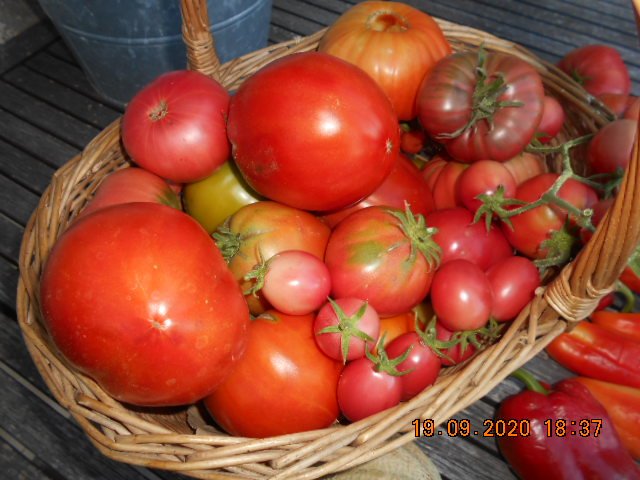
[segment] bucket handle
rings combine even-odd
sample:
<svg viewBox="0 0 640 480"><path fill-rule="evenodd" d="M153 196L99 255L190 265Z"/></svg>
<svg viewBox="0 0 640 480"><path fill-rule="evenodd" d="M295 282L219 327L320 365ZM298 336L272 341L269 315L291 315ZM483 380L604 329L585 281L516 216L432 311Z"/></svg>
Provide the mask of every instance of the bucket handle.
<svg viewBox="0 0 640 480"><path fill-rule="evenodd" d="M216 52L214 39L209 28L209 20L206 0L180 0L182 19L182 32L183 40L186 46L187 54L188 68L192 70L198 71L219 81L219 68L221 64Z"/></svg>

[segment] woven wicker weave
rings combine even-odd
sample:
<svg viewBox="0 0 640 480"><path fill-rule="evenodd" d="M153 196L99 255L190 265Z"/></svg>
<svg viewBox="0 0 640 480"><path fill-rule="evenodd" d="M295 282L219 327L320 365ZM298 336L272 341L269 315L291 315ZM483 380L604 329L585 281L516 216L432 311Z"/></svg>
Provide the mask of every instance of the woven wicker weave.
<svg viewBox="0 0 640 480"><path fill-rule="evenodd" d="M610 290L640 238L640 156L637 143L621 190L613 206L586 247L520 314L500 341L461 366L444 371L436 384L408 402L353 424L265 439L249 439L232 437L204 426L195 409L163 411L127 408L105 394L94 381L72 370L57 352L43 326L39 309L39 280L43 265L56 239L85 204L105 176L112 171L129 165L120 142L120 123L118 119L97 136L82 152L57 171L26 228L20 256L20 279L18 291L18 316L27 346L40 372L59 403L70 411L99 450L108 457L123 462L176 471L198 478L314 478L366 462L414 439L412 420L421 417L443 422L485 395L511 372L540 352L553 338L590 313L599 299ZM547 91L561 100L568 115L563 135L571 137L595 131L612 118L608 111L560 71L518 46L480 31L442 21L438 21L455 50L474 48L482 44L489 50L505 51L527 60L540 71ZM233 89L259 68L277 58L296 52L314 50L323 32L265 48L222 65L217 60L207 25L206 1L182 0L184 38L188 48L190 66L213 76L229 89Z"/></svg>

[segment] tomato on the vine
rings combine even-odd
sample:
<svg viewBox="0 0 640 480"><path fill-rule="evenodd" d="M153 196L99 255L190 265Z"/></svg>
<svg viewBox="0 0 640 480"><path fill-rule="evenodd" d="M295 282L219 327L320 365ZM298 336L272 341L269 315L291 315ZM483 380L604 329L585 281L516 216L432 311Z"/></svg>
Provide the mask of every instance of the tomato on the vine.
<svg viewBox="0 0 640 480"><path fill-rule="evenodd" d="M501 194L504 198L511 198L515 195L516 189L516 182L512 175L503 163L490 160L481 160L474 163L461 173L455 187L456 195L459 199L462 205L474 213L482 206L482 200L478 197L481 195L491 196L496 194L500 188Z"/></svg>

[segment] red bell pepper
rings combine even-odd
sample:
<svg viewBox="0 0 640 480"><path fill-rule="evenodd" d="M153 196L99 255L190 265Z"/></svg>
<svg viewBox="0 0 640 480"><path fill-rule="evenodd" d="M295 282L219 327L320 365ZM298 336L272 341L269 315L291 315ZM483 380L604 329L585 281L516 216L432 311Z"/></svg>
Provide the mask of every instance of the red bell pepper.
<svg viewBox="0 0 640 480"><path fill-rule="evenodd" d="M592 313L591 321L595 324L610 331L620 334L630 339L640 343L640 313L623 313L615 311L600 311Z"/></svg>
<svg viewBox="0 0 640 480"><path fill-rule="evenodd" d="M518 434L497 436L498 444L503 455L520 478L524 480L558 480L615 479L635 480L640 479L640 469L622 444L606 411L581 383L570 380L559 381L552 391L547 391L527 372L519 371L515 374L523 380L529 389L505 399L498 409L496 422L502 419L507 425L506 433L511 422L519 422ZM529 426L528 436L522 428L522 422Z"/></svg>
<svg viewBox="0 0 640 480"><path fill-rule="evenodd" d="M637 459L640 459L640 389L628 387L583 377L576 377L574 380L586 386L590 392L604 407L613 422L623 444L632 456Z"/></svg>
<svg viewBox="0 0 640 480"><path fill-rule="evenodd" d="M549 355L565 367L580 375L614 383L640 388L640 343L630 339L623 335L609 330L599 325L584 320L568 333L563 333L547 346L547 351Z"/></svg>

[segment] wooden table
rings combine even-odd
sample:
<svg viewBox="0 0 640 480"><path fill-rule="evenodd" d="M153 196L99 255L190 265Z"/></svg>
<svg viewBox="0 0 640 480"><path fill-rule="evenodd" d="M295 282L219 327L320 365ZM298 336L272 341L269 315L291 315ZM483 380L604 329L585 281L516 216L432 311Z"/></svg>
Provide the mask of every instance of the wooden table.
<svg viewBox="0 0 640 480"><path fill-rule="evenodd" d="M36 370L24 346L16 320L15 301L20 240L26 224L53 172L81 150L97 133L121 113L104 102L89 83L72 56L51 26L46 22L37 25L18 38L0 48L0 376L2 391L0 398L0 470L5 478L46 479L178 479L180 475L116 463L100 455L63 408L57 405ZM408 2L435 16L481 29L521 44L545 59L554 61L573 48L590 43L604 43L617 47L631 70L634 94L640 94L640 59L630 1L622 0L605 0L586 2L579 0L415 0ZM444 435L419 442L435 462L445 479L508 479L514 477L498 452L493 439L448 437ZM308 35L331 23L355 1L333 0L273 0L270 42L279 42L300 35ZM505 380L486 397L457 416L470 419L475 427L494 415L496 405L507 395L518 391L520 387L515 381ZM568 374L542 354L527 366L547 382Z"/></svg>

